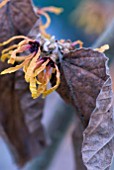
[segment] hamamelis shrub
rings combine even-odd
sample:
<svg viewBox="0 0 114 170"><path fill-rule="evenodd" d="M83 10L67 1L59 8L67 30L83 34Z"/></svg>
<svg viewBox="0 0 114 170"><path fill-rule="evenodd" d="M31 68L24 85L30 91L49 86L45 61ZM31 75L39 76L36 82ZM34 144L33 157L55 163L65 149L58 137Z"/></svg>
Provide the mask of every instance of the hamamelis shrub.
<svg viewBox="0 0 114 170"><path fill-rule="evenodd" d="M47 21L44 25L40 24L39 28L40 32L35 40L28 38L30 37L20 36L15 36L4 42L0 44L0 46L4 46L15 40L19 39L23 39L20 43L16 44L13 45L7 48L6 48L2 51L1 60L4 61L7 59L9 64L13 64L16 62L20 62L22 63L14 67L4 70L1 74L11 73L16 71L22 68L25 74L25 78L26 82L30 83L30 89L33 98L37 98L38 97L42 94L44 98L46 96L55 90L56 90L60 83L60 73L57 64L59 61L61 57L62 52L66 51L67 52L71 50L75 49L75 45L79 43L81 47L82 45L81 41L73 42L73 43L62 40L58 41L52 36L46 33L45 29L50 25L50 20L51 22L49 15L45 12L52 12L56 14L58 14L62 12L62 8L48 7L36 10L37 14L42 15L46 17ZM55 85L51 88L47 90L47 85L52 77L52 73L55 73L56 81Z"/></svg>
<svg viewBox="0 0 114 170"><path fill-rule="evenodd" d="M46 28L48 28L50 24L51 21L49 16L46 12L52 12L56 14L62 13L63 9L62 8L50 7L44 7L46 8L39 9L35 8L37 14L42 15L46 17L47 21L43 26L42 22L39 27L40 32L35 40L28 38L30 37L20 36L15 36L6 41L2 43L0 43L0 46L4 46L10 43L15 40L19 39L23 39L20 43L16 44L4 49L1 56L1 61L5 61L7 58L9 64L15 64L15 62L21 62L21 64L15 66L5 70L0 74L12 73L22 68L25 74L25 78L26 82L30 83L30 89L33 98L37 98L38 97L42 94L44 98L46 96L55 90L56 90L60 83L60 73L57 65L60 61L63 53L67 53L75 49L75 46L79 44L81 49L83 43L81 41L77 40L76 42L72 42L63 40L57 40L52 36L46 33ZM55 73L56 81L55 85L51 88L47 90L47 86L52 76L52 73ZM104 50L102 51L100 52L104 52L106 46L106 50L108 47L108 45L104 46L100 48ZM4 2L6 3L0 5L2 6L9 1Z"/></svg>
<svg viewBox="0 0 114 170"><path fill-rule="evenodd" d="M64 9L51 6L51 7L38 8L34 7L34 10L39 17L43 15L46 19L46 23L39 22L38 31L35 39L30 38L29 36L21 35L16 35L1 43L0 45L3 49L1 53L1 61L6 63L14 65L6 69L1 72L1 76L4 74L11 73L15 72L21 69L23 69L25 81L29 84L29 88L33 99L37 99L41 96L44 98L52 92L56 90L66 102L73 105L81 121L79 127L84 127L81 129L85 129L84 133L81 130L81 135L83 134L83 144L80 155L81 160L83 156L83 161L84 163L83 168L87 168L88 170L93 169L98 166L105 169L110 165L112 158L113 152L111 149L112 145L113 127L112 115L113 111L112 106L112 96L111 81L110 76L108 70L107 62L107 58L104 53L104 52L110 48L107 44L95 49L89 48L84 48L83 43L79 40L74 41L61 39L62 40L56 40L54 36L47 33L46 30L49 27L51 20L48 13L49 12L60 14ZM1 8L8 3L11 3L8 1L3 1L0 5ZM77 140L74 135L74 144L76 140ZM102 155L100 161L99 159L99 155ZM47 86L50 82L51 87ZM105 164L101 165L103 161ZM109 126L110 124L110 128L106 128ZM107 143L109 144L107 147Z"/></svg>

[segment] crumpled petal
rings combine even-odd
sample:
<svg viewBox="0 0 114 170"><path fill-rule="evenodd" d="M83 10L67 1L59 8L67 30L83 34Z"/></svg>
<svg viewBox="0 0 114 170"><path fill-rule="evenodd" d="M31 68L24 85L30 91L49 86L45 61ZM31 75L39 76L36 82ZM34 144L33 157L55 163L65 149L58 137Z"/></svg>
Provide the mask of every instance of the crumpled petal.
<svg viewBox="0 0 114 170"><path fill-rule="evenodd" d="M38 93L37 95L39 96L44 93L44 91L46 91L46 89L51 77L50 74L52 74L50 73L50 67L48 67L46 68L46 72L45 73L43 73L44 75L40 74L40 77L39 78L42 83L42 84L38 86L38 92L37 93ZM43 76L41 77L41 76ZM43 79L41 80L41 79ZM42 81L43 80L43 82ZM42 72L41 72L42 73Z"/></svg>
<svg viewBox="0 0 114 170"><path fill-rule="evenodd" d="M20 39L27 39L28 41L28 37L21 35L17 36L14 36L9 39L8 40L3 42L4 43L0 43L0 46L4 46L10 43L15 40Z"/></svg>
<svg viewBox="0 0 114 170"><path fill-rule="evenodd" d="M5 70L1 72L1 75L9 73L12 73L20 69L24 66L25 62L21 63L21 64L14 67L9 67L11 68L5 69Z"/></svg>
<svg viewBox="0 0 114 170"><path fill-rule="evenodd" d="M20 64L15 66L16 67L11 67L7 69L6 69L0 73L3 75L3 74L12 73L22 68L33 56L31 54L25 61Z"/></svg>
<svg viewBox="0 0 114 170"><path fill-rule="evenodd" d="M54 86L51 88L43 92L43 98L44 98L49 94L56 90L58 87L60 83L60 73L57 65L55 63L56 75L56 82L55 86Z"/></svg>
<svg viewBox="0 0 114 170"><path fill-rule="evenodd" d="M33 99L37 98L37 82L35 77L31 77L30 80L30 86L29 86Z"/></svg>
<svg viewBox="0 0 114 170"><path fill-rule="evenodd" d="M2 54L9 53L10 50L13 50L19 46L16 44L15 44L11 46L7 48L6 47L3 51L2 49Z"/></svg>
<svg viewBox="0 0 114 170"><path fill-rule="evenodd" d="M7 48L2 51L1 60L4 61L7 59L9 59L8 62L8 63L13 64L14 64L15 60L16 62L16 56L17 58L16 54L19 53L23 52L27 49L28 49L30 45L28 43L30 39L28 37L22 35L18 36L15 36L2 43L0 43L0 46L4 46L10 43L15 40L20 39L25 39L23 40L18 44L15 44Z"/></svg>
<svg viewBox="0 0 114 170"><path fill-rule="evenodd" d="M1 56L1 61L3 62L7 59L9 59L11 55L8 53L4 54Z"/></svg>
<svg viewBox="0 0 114 170"><path fill-rule="evenodd" d="M34 70L35 67L38 59L40 55L40 48L39 50L33 58L29 65L27 70L25 74L25 78L26 82L29 82L31 77L32 77ZM34 77L35 77L35 76L34 75Z"/></svg>
<svg viewBox="0 0 114 170"><path fill-rule="evenodd" d="M49 63L49 59L41 65L42 66L37 69L36 70L34 74L34 76L36 76L45 69L47 64Z"/></svg>

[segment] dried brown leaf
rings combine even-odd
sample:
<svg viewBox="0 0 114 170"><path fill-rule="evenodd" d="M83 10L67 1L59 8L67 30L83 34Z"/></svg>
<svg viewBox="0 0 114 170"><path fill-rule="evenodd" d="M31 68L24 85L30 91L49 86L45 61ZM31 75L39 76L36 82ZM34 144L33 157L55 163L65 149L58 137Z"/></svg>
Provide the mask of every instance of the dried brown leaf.
<svg viewBox="0 0 114 170"><path fill-rule="evenodd" d="M45 145L45 141L42 124L41 125L41 120L43 109L44 103L43 99L39 99L33 100L29 91L28 86L25 82L25 81L22 74L21 75L18 71L14 78L14 75L12 75L12 80L10 77L10 82L7 82L7 77L4 77L4 78L0 86L0 93L1 91L0 100L0 122L3 128L5 134L5 138L11 148L15 158L15 160L20 166L24 165L27 161L31 160L34 156L36 156L41 152Z"/></svg>
<svg viewBox="0 0 114 170"><path fill-rule="evenodd" d="M84 163L88 170L109 170L111 165L114 149L114 128L113 109L113 100L112 83L110 77L108 76L109 77L104 84L96 100L96 107L92 113L90 118L88 127L85 130L83 134L83 138L82 155Z"/></svg>
<svg viewBox="0 0 114 170"><path fill-rule="evenodd" d="M14 27L17 29L20 34L24 34L24 35L28 34L28 33L33 25L34 23L35 25L35 23L38 18L35 14L33 10L33 8L31 4L31 0L23 0L25 1L21 0L17 1L18 0L11 0L10 4L9 2L10 13Z"/></svg>
<svg viewBox="0 0 114 170"><path fill-rule="evenodd" d="M45 145L45 140L43 128L41 121L43 110L44 104L44 100L40 98L35 100L32 99L29 90L28 85L29 84L25 83L24 76L21 70L20 70L14 74L0 76L0 123L4 132L4 138L8 143L11 149L14 154L15 159L18 164L22 166L23 165L41 152ZM27 35L30 30L30 36L35 38L38 32L36 32L36 27L38 25L38 21L32 29L31 29L34 23L37 19L33 12L32 6L31 5L30 0L19 1L15 0L11 0L7 5L0 10L0 43L6 40L10 37L14 35L21 34ZM8 64L0 62L0 73L5 68L9 67Z"/></svg>
<svg viewBox="0 0 114 170"><path fill-rule="evenodd" d="M84 120L85 124L86 126L88 122L91 114L95 107L96 101L96 99L100 91L100 90L107 78L106 72L105 65L106 58L103 53L98 52L91 49L87 49L81 48L83 49L76 50L67 54L64 55L60 65L61 79L61 83L57 91L58 91L65 101L74 105L80 116Z"/></svg>
<svg viewBox="0 0 114 170"><path fill-rule="evenodd" d="M37 19L37 18L34 12L31 4L31 0L18 0L20 1L14 0L10 0L4 7L0 9L0 42L2 42L6 40L10 37L17 34L22 34L27 35L30 30L35 23ZM1 3L3 1L1 0L0 0Z"/></svg>
<svg viewBox="0 0 114 170"><path fill-rule="evenodd" d="M79 128L75 130L73 137L74 149L76 153L75 155L79 159L78 163L80 162L83 155L83 161L86 167L86 169L82 164L82 169L95 170L101 170L109 169L111 164L114 148L114 143L113 139L114 135L114 128L113 111L112 100L113 96L112 89L111 85L112 85L108 70L107 64L107 60L106 56L102 53L95 51L91 49L80 49L69 53L64 56L60 64L61 78L61 82L60 86L58 90L59 94L63 97L63 99L75 106L76 109L80 115L83 115L87 127L83 134L83 138L82 157L79 153L81 152L79 143L82 139L82 134L78 135L78 130ZM83 129L82 124L78 125ZM77 145L78 142L78 147Z"/></svg>
<svg viewBox="0 0 114 170"><path fill-rule="evenodd" d="M0 94L1 92L0 99L0 124L1 124L5 134L5 138L8 144L12 149L13 155L14 153L15 160L18 164L22 166L23 165L28 161L29 161L39 154L40 154L46 145L45 141L44 130L42 125L41 122L43 112L44 104L44 100L40 98L33 100L29 91L29 88L27 83L25 82L23 73L21 70L11 75L0 76Z"/></svg>

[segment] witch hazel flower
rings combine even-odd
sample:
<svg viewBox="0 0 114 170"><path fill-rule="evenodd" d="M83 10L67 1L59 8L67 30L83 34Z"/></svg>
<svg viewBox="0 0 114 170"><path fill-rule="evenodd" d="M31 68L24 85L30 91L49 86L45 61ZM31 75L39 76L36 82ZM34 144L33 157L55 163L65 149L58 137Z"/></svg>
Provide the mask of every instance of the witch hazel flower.
<svg viewBox="0 0 114 170"><path fill-rule="evenodd" d="M5 46L13 42L14 41L20 40L20 42L16 44L14 44L3 50L2 49L1 57L1 61L6 61L6 59L9 64L15 64L16 66L11 67L1 72L2 75L8 73L12 73L22 68L25 74L25 81L30 84L29 85L30 90L33 98L38 98L41 94L43 98L47 96L49 94L57 89L60 84L60 73L59 68L58 66L61 61L63 54L69 53L70 51L75 50L75 46L78 45L81 49L83 45L83 44L80 40L73 42L69 40L56 40L55 37L50 35L46 33L46 28L49 26L50 22L50 18L46 11L49 12L53 12L57 14L58 14L63 10L60 8L50 7L46 7L42 9L38 9L38 14L43 15L45 16L47 20L44 26L41 22L39 29L40 27L40 32L35 40L28 37L22 35L18 36L15 36L6 41L2 43L0 43L0 46ZM56 81L55 82L52 87L48 88L48 84L53 76ZM101 49L96 49L99 50Z"/></svg>

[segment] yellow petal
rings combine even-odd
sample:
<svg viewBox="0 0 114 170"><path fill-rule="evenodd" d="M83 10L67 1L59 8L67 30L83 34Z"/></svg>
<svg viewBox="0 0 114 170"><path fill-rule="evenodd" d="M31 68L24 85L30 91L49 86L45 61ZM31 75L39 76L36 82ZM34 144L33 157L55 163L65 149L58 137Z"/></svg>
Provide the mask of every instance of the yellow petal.
<svg viewBox="0 0 114 170"><path fill-rule="evenodd" d="M38 89L37 86L37 81L36 77L31 77L30 80L30 90L32 94L32 96L34 99L40 96L45 89L44 84L44 76L43 72L39 74L41 75L38 77L40 77L40 81L42 81L42 84L38 85Z"/></svg>
<svg viewBox="0 0 114 170"><path fill-rule="evenodd" d="M99 48L96 48L95 50L100 52L103 53L107 50L109 49L109 45L107 44L104 45Z"/></svg>
<svg viewBox="0 0 114 170"><path fill-rule="evenodd" d="M44 29L48 28L51 22L50 16L46 13L42 11L41 15L42 13L43 17L44 15L46 19L47 20L45 24L43 26L42 24L42 29Z"/></svg>
<svg viewBox="0 0 114 170"><path fill-rule="evenodd" d="M41 84L43 85L39 85L38 88L37 93L37 97L38 97L44 92L46 88L46 84Z"/></svg>
<svg viewBox="0 0 114 170"><path fill-rule="evenodd" d="M58 87L60 83L60 73L58 68L56 64L55 66L56 70L56 85L51 88L47 90L43 93L43 98L44 98L49 94L56 90Z"/></svg>
<svg viewBox="0 0 114 170"><path fill-rule="evenodd" d="M16 62L17 57L17 53L21 53L25 51L26 51L27 47L27 45L24 45L20 46L12 52L10 59L8 61L9 64L14 64L15 60Z"/></svg>
<svg viewBox="0 0 114 170"><path fill-rule="evenodd" d="M40 72L38 76L36 76L37 80L37 84L39 85L44 84L44 72L42 72L44 71Z"/></svg>
<svg viewBox="0 0 114 170"><path fill-rule="evenodd" d="M2 49L2 54L4 54L11 50L12 50L18 47L18 46L19 45L15 44L11 46L3 50Z"/></svg>
<svg viewBox="0 0 114 170"><path fill-rule="evenodd" d="M46 33L45 29L48 28L51 22L50 16L46 13L49 12L51 12L56 14L60 14L63 10L63 8L59 8L51 6L52 7L45 7L41 9L36 10L38 14L43 15L46 19L46 23L45 24L41 24L39 28L40 28L40 31L43 36L48 39L50 39L51 36L50 35Z"/></svg>
<svg viewBox="0 0 114 170"><path fill-rule="evenodd" d="M49 60L48 60L45 62L37 69L36 70L34 74L34 76L40 75L38 74L40 73L45 69L47 64L48 64Z"/></svg>
<svg viewBox="0 0 114 170"><path fill-rule="evenodd" d="M23 70L25 73L26 73L29 66L30 60L24 65Z"/></svg>
<svg viewBox="0 0 114 170"><path fill-rule="evenodd" d="M7 4L10 0L2 0L4 1L0 3L0 8L1 8Z"/></svg>
<svg viewBox="0 0 114 170"><path fill-rule="evenodd" d="M72 46L80 45L79 46L81 49L83 46L83 42L79 40L75 41L72 43Z"/></svg>
<svg viewBox="0 0 114 170"><path fill-rule="evenodd" d="M42 24L39 28L40 32L42 36L48 39L50 39L51 35L47 33L46 33L45 29L43 25Z"/></svg>
<svg viewBox="0 0 114 170"><path fill-rule="evenodd" d="M11 68L5 69L5 70L1 72L1 74L5 74L14 72L18 70L24 66L33 56L31 54L26 60L19 65L18 65L14 67L9 67Z"/></svg>
<svg viewBox="0 0 114 170"><path fill-rule="evenodd" d="M6 41L2 43L0 43L0 46L2 46L6 45L15 40L20 39L28 39L28 37L21 35L19 36L14 36L9 39Z"/></svg>
<svg viewBox="0 0 114 170"><path fill-rule="evenodd" d="M37 98L37 89L36 82L36 78L32 77L30 79L30 86L29 86L32 96L34 99Z"/></svg>
<svg viewBox="0 0 114 170"><path fill-rule="evenodd" d="M19 43L18 46L20 47L24 45L28 44L29 41L32 41L28 38L24 40Z"/></svg>
<svg viewBox="0 0 114 170"><path fill-rule="evenodd" d="M34 71L35 66L36 68L36 63L40 55L40 48L37 53L33 58L28 67L27 71L25 75L25 79L28 83L30 81L30 77L31 77ZM34 75L34 77L35 77L35 76Z"/></svg>
<svg viewBox="0 0 114 170"><path fill-rule="evenodd" d="M1 75L14 72L18 70L23 67L24 63L25 62L21 63L21 64L14 67L9 67L11 68L6 69L0 73L3 74Z"/></svg>
<svg viewBox="0 0 114 170"><path fill-rule="evenodd" d="M1 56L1 61L4 62L5 60L10 58L10 54L8 53L4 54Z"/></svg>
<svg viewBox="0 0 114 170"><path fill-rule="evenodd" d="M56 7L52 6L49 6L51 7L46 7L42 8L42 10L47 12L51 12L57 15L57 14L61 14L59 13L64 12L62 11L65 9Z"/></svg>
<svg viewBox="0 0 114 170"><path fill-rule="evenodd" d="M21 62L29 57L29 55L27 56L18 56L20 57L16 56L15 62Z"/></svg>
<svg viewBox="0 0 114 170"><path fill-rule="evenodd" d="M38 79L43 83L39 85L38 86L37 93L37 97L38 97L45 91L46 87L47 84L45 79L44 78L44 74L43 72L42 76L43 77Z"/></svg>
<svg viewBox="0 0 114 170"><path fill-rule="evenodd" d="M47 71L46 69L47 73L46 72L42 72L40 73L38 79L39 77L39 81L42 83L38 85L37 94L36 98L40 96L46 89L48 83L50 79L50 75L48 73L48 69Z"/></svg>
<svg viewBox="0 0 114 170"><path fill-rule="evenodd" d="M26 57L25 61L26 59L26 63L23 67L23 71L26 73L32 58L34 57L34 53L33 54L29 54L29 55L24 57ZM17 59L18 59L18 58L17 57Z"/></svg>

